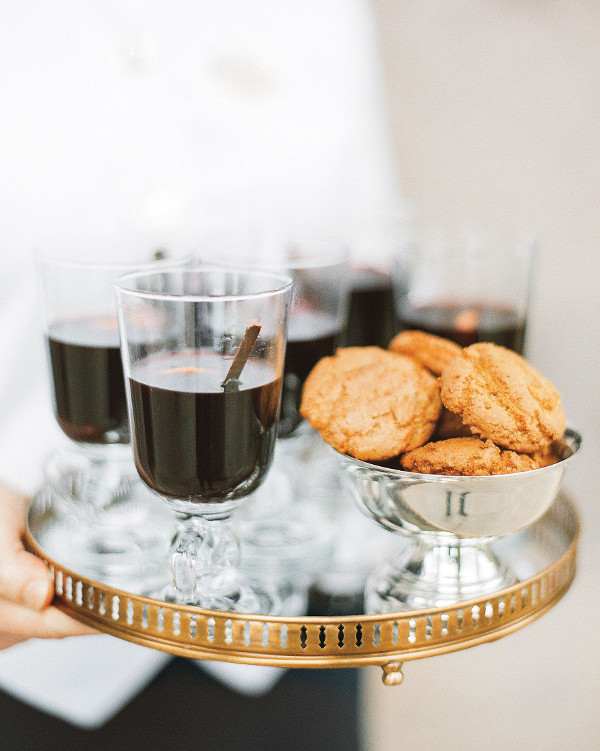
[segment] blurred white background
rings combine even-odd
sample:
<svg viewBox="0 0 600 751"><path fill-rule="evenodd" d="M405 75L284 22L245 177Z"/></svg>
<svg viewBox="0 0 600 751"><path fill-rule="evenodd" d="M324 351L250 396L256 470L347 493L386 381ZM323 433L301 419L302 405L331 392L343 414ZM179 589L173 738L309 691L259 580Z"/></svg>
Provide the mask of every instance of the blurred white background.
<svg viewBox="0 0 600 751"><path fill-rule="evenodd" d="M600 438L600 293L600 213L597 205L600 192L600 6L592 0L515 1L429 0L421 2L374 0L384 61L398 181L423 218L439 223L479 222L502 227L535 227L540 240L526 351L530 361L559 386L570 422L584 434L584 450L565 477L565 485L579 506L583 528L575 582L568 594L553 610L532 625L500 641L455 654L405 664L405 684L394 689L384 687L376 670L364 672L366 746L372 751L415 748L468 749L596 750L600 747L600 645L595 628L600 616L600 510L596 484Z"/></svg>
<svg viewBox="0 0 600 751"><path fill-rule="evenodd" d="M249 10L241 0L191 2L179 1L59 0L50 5L35 0L4 4L0 10L3 115L0 125L0 143L3 171L0 199L3 209L2 240L27 246L40 234L107 227L169 233L182 228L197 232L244 218L307 221L317 226L359 221L382 209L382 193L390 189L392 172L383 131L380 83L374 55L374 27L366 4L362 0L273 4L259 0Z"/></svg>

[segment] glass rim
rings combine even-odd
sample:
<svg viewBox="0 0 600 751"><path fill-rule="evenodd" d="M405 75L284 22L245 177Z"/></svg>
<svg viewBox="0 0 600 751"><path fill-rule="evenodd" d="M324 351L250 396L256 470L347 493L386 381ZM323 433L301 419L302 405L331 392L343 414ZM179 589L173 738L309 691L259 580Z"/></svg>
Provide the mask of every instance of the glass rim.
<svg viewBox="0 0 600 751"><path fill-rule="evenodd" d="M209 266L197 265L163 270L157 269L150 271L141 270L121 276L114 284L117 294L148 299L167 301L196 302L227 302L260 299L281 295L291 290L294 281L291 276L248 268L229 268L213 264ZM272 283L269 288L254 292L222 294L159 292L151 290L141 290L127 285L128 281L143 277L154 277L175 273L188 272L212 274L216 272L234 275L244 274L248 276L271 279Z"/></svg>
<svg viewBox="0 0 600 751"><path fill-rule="evenodd" d="M42 263L58 268L92 271L122 270L123 274L139 272L143 274L147 270L180 266L191 263L193 259L192 253L186 253L180 256L168 256L160 259L134 260L117 259L110 261L77 259L72 257L58 255L48 249L48 246L41 245L33 249L34 261L38 266Z"/></svg>
<svg viewBox="0 0 600 751"><path fill-rule="evenodd" d="M204 264L204 259L210 257L210 265L230 268L235 265L244 268L257 270L285 272L324 268L349 263L351 256L350 248L347 242L327 237L304 235L284 237L279 244L283 247L314 247L314 251L296 259L285 258L253 261L251 251L246 249L247 238L235 236L219 236L207 240L195 248L195 255L198 261ZM224 254L223 259L215 260L214 255L228 246L232 246L232 251Z"/></svg>
<svg viewBox="0 0 600 751"><path fill-rule="evenodd" d="M517 230L500 230L493 228L472 228L454 231L445 231L434 228L428 228L411 233L402 242L398 255L404 258L418 256L423 258L456 256L485 258L499 254L503 257L520 256L524 255L532 259L537 254L539 243L539 236L533 229L525 227Z"/></svg>

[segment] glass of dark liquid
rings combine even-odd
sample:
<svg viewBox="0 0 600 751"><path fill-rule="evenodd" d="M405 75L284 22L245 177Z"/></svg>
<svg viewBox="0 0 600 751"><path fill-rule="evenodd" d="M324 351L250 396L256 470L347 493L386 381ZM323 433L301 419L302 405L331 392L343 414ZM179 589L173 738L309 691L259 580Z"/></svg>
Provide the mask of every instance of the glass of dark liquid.
<svg viewBox="0 0 600 751"><path fill-rule="evenodd" d="M56 507L62 509L66 522L70 525L67 555L81 571L105 580L122 584L154 568L156 558L166 553L168 528L159 533L147 503L139 496L147 494L136 474L131 451L126 398L113 282L125 273L144 267L153 268L155 264L153 245L144 241L135 247L112 239L104 241L69 242L39 251L36 258L43 306L53 408L59 426L69 441L67 450L56 452L46 466L46 486Z"/></svg>
<svg viewBox="0 0 600 751"><path fill-rule="evenodd" d="M271 578L279 582L280 599L285 613L294 612L295 604L306 599L306 583L329 555L333 530L315 496L307 497L307 475L314 479L319 470L312 461L315 445L320 445L321 439L299 415L303 385L309 373L320 359L332 354L341 343L347 311L348 275L348 249L338 240L315 235L300 234L271 226L249 226L242 233L238 230L211 238L198 249L199 260L204 263L219 263L225 268L245 267L291 276L294 282L288 324L288 336L282 383L281 409L273 470L250 504L244 507L233 521L242 542L242 566L254 568L253 558L260 558L264 562L273 561L272 571L282 573ZM292 561L292 552L303 563L300 567Z"/></svg>
<svg viewBox="0 0 600 751"><path fill-rule="evenodd" d="M293 290L288 326L288 339L282 388L282 400L278 434L279 438L287 438L295 435L304 423L299 413L303 383L315 364L323 357L333 354L336 346L340 346L347 312L348 280L348 250L341 242L317 237L294 237L251 229L242 236L216 238L199 249L198 256L201 262L221 264L229 268L252 268L292 276Z"/></svg>
<svg viewBox="0 0 600 751"><path fill-rule="evenodd" d="M333 241L306 240L302 241L287 241L283 246L283 255L277 262L294 278L294 288L290 316L282 401L282 418L280 423L279 438L286 438L294 435L303 422L299 414L303 385L310 372L320 359L333 354L336 346L340 346L347 312L348 278L348 253L346 247Z"/></svg>
<svg viewBox="0 0 600 751"><path fill-rule="evenodd" d="M276 596L258 582L247 581L238 570L238 546L227 522L233 511L261 484L271 463L277 432L285 352L287 320L292 284L290 277L268 273L202 267L160 272L131 274L119 279L116 288L135 464L142 481L175 511L181 523L171 549L172 584L160 595L170 601L232 611L270 613L277 608Z"/></svg>
<svg viewBox="0 0 600 751"><path fill-rule="evenodd" d="M398 257L394 275L394 289L398 330L418 329L453 340L464 347L482 341L495 343L523 354L525 342L527 311L536 241L528 234L509 236L505 233L486 231L467 231L459 233L428 231L416 233L408 239Z"/></svg>

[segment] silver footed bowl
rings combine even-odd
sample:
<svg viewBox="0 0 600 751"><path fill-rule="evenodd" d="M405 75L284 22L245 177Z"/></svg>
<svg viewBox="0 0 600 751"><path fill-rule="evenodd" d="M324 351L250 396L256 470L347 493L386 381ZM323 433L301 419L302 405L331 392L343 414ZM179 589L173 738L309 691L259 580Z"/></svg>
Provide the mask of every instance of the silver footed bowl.
<svg viewBox="0 0 600 751"><path fill-rule="evenodd" d="M453 476L416 473L365 462L338 453L344 477L360 507L371 515L385 528L413 536L426 537L445 532L462 539L490 539L516 532L532 524L548 509L555 497L566 468L581 446L581 435L574 430L568 428L563 437L554 443L553 450L559 459L557 463L537 469L509 474L482 476Z"/></svg>

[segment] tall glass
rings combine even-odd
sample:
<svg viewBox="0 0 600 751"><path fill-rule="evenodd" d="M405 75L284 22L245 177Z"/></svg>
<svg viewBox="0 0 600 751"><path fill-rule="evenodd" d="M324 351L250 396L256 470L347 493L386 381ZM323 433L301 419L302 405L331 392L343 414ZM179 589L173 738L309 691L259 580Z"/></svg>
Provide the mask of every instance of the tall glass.
<svg viewBox="0 0 600 751"><path fill-rule="evenodd" d="M125 273L142 268L155 268L155 247L146 241L135 246L112 240L103 242L95 240L79 244L73 242L39 250L36 257L42 299L54 413L59 426L70 441L70 450L56 452L49 460L46 469L46 486L56 507L61 509L69 527L67 555L81 571L122 584L130 578L143 576L165 552L169 530L162 512L160 526L155 523L152 509L142 497L147 494L133 466L113 282Z"/></svg>
<svg viewBox="0 0 600 751"><path fill-rule="evenodd" d="M513 234L486 230L442 231L418 228L409 238L398 258L394 278L398 329L419 329L451 339L464 347L479 341L489 341L523 353L525 340L527 311L536 243L530 233Z"/></svg>
<svg viewBox="0 0 600 751"><path fill-rule="evenodd" d="M278 432L280 439L296 435L304 422L299 414L302 388L306 378L319 359L333 353L336 346L340 346L347 315L348 291L348 250L344 244L331 240L312 237L290 237L250 230L242 236L215 238L198 249L198 257L201 262L233 268L252 268L291 276L294 284L289 318L288 337L284 374L281 413Z"/></svg>
<svg viewBox="0 0 600 751"><path fill-rule="evenodd" d="M318 236L291 235L269 227L249 227L245 231L213 238L198 249L200 262L221 264L229 269L245 267L289 274L294 282L290 312L282 394L281 414L273 471L255 499L235 519L236 530L243 541L243 565L252 557L272 562L271 570L280 572L281 592L286 612L292 612L295 603L307 599L306 587L329 559L334 532L328 506L317 489L327 486L329 471L315 458L322 440L299 415L303 382L321 357L332 355L336 347L341 345L347 318L349 251L343 242ZM286 597L290 590L285 581L293 583L293 591ZM292 559L292 550L302 565Z"/></svg>
<svg viewBox="0 0 600 751"><path fill-rule="evenodd" d="M394 335L396 327L392 278L392 267L399 248L406 236L407 216L399 209L372 217L371 222L359 226L352 234L351 246L352 250L350 273L348 319L343 342L345 346L379 346L386 349Z"/></svg>
<svg viewBox="0 0 600 751"><path fill-rule="evenodd" d="M288 314L292 282L289 277L258 272L200 268L131 275L121 278L116 287L135 463L142 480L176 512L181 523L171 551L172 586L161 594L167 600L226 610L269 613L277 608L276 597L260 583L244 579L238 568L238 547L227 521L239 504L261 484L271 463L277 433Z"/></svg>

